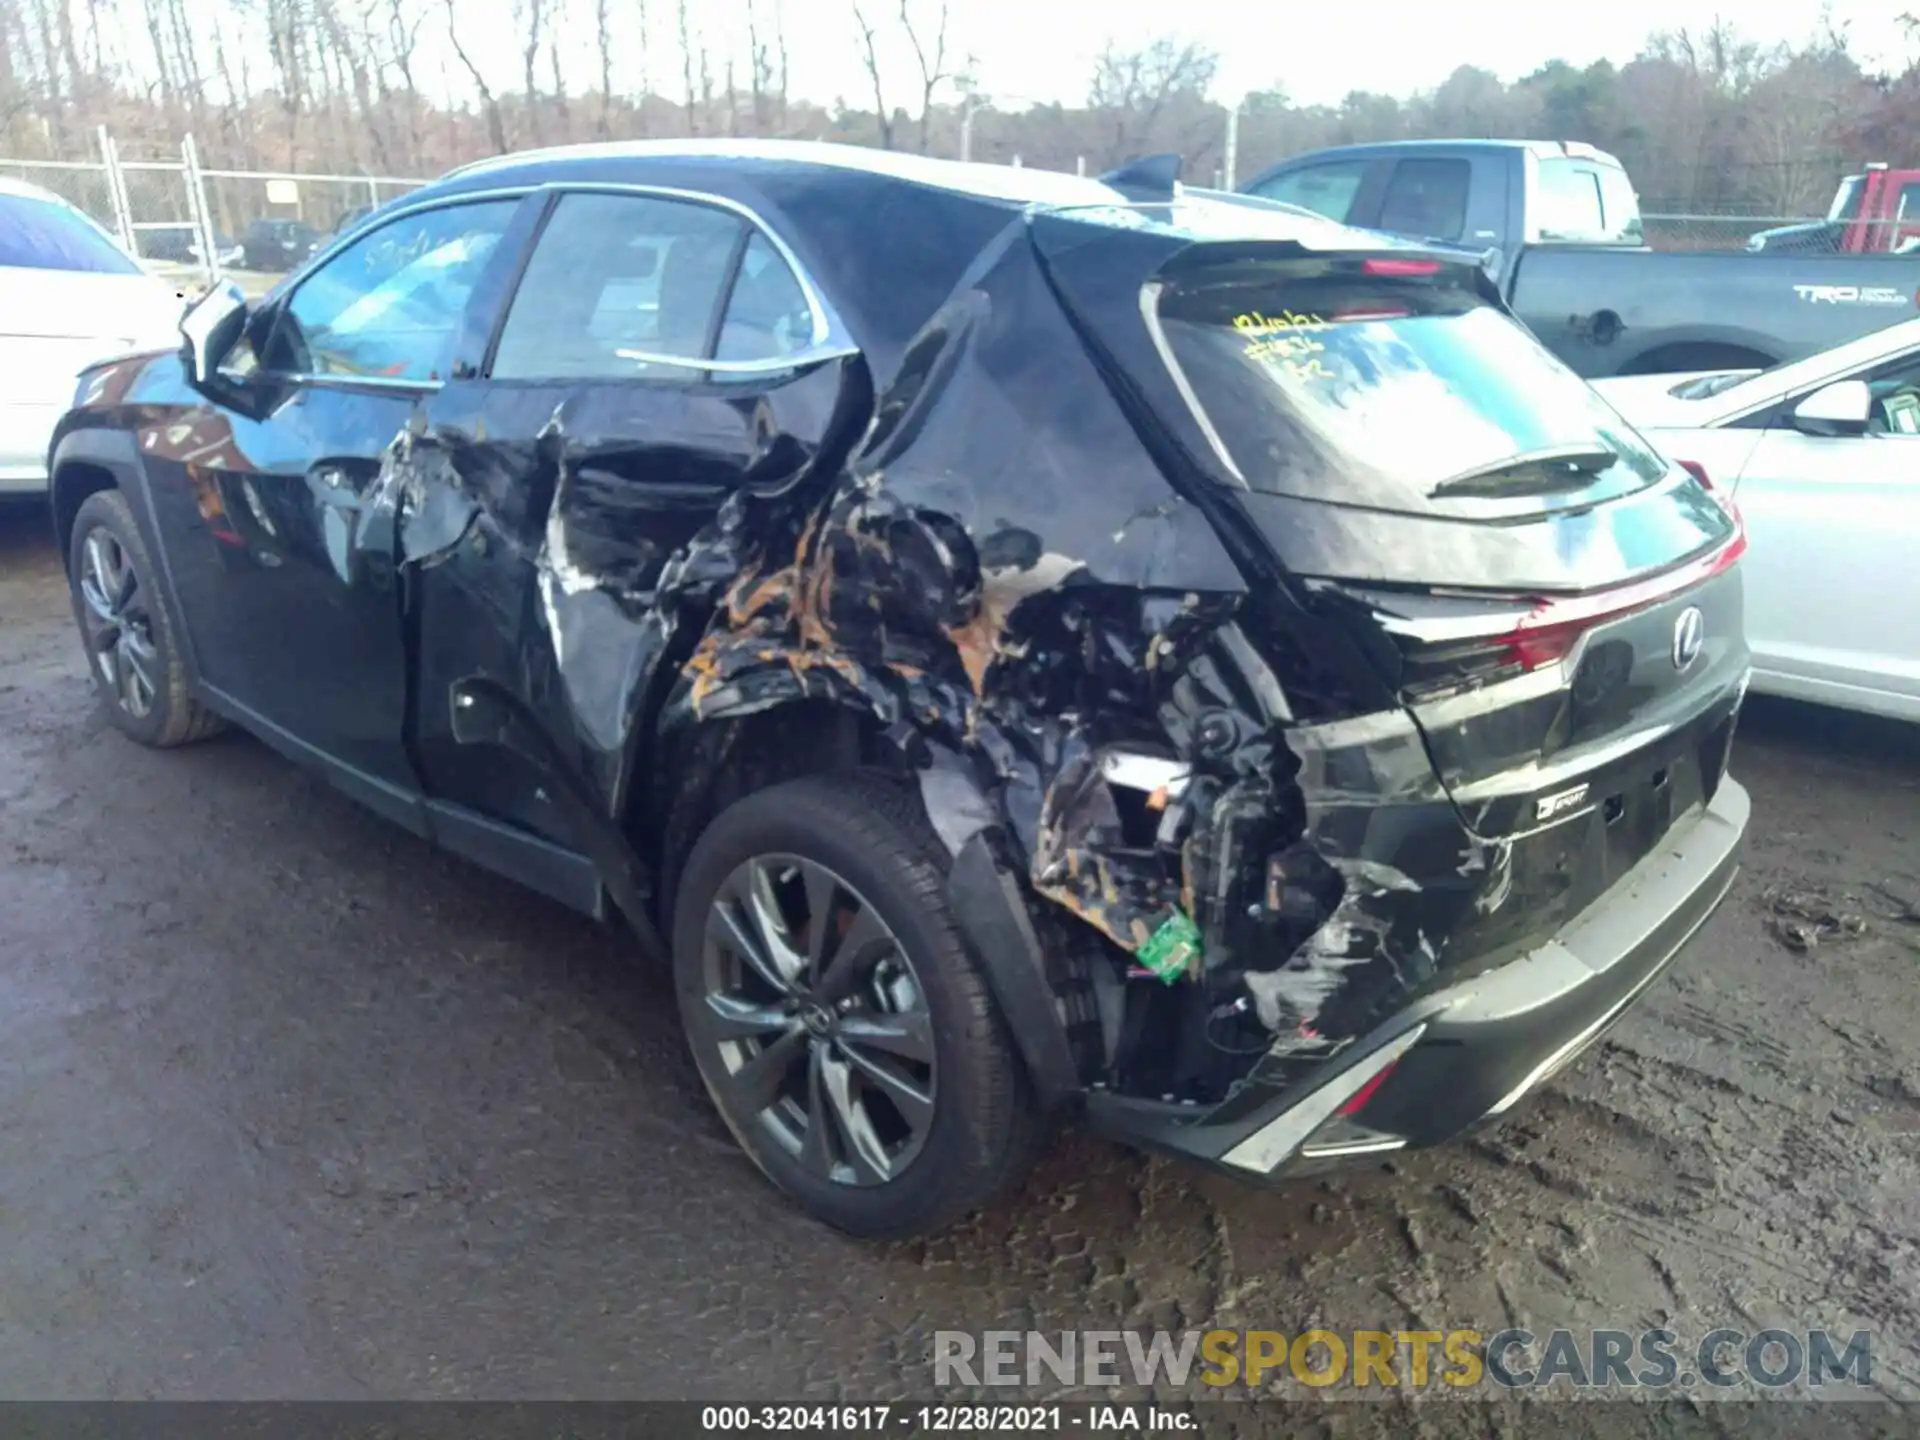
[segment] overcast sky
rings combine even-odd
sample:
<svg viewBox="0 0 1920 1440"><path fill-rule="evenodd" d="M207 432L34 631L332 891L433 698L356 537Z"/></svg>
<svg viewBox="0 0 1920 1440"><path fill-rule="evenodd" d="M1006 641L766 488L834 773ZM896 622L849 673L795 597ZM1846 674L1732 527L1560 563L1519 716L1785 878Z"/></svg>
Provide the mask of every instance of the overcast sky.
<svg viewBox="0 0 1920 1440"><path fill-rule="evenodd" d="M1818 31L1824 9L1848 28L1862 61L1903 64L1907 48L1896 18L1909 0L1770 0L1746 6L1715 0L1485 0L1475 4L1404 0L952 0L951 46L974 57L980 87L1001 105L1084 99L1094 58L1107 41L1129 46L1169 31L1217 50L1223 56L1216 93L1223 100L1277 83L1300 103L1333 103L1357 87L1401 95L1437 85L1460 64L1477 64L1511 81L1555 57L1580 65L1604 57L1624 64L1655 29L1685 26L1703 30L1725 14L1745 36L1765 42L1802 41ZM848 0L778 0L784 7L793 93L810 98L872 105ZM746 53L741 0L688 0L713 52ZM668 94L678 90L678 52L673 46L674 0L651 0L652 84ZM482 26L485 68L508 87L519 73L510 23ZM912 60L896 39L887 58L890 104L911 105ZM574 46L591 45L591 0L568 0ZM891 33L898 0L865 0L868 15ZM910 0L919 15L937 13L939 0ZM633 25L633 7L615 5L621 24ZM764 16L777 0L755 0Z"/></svg>

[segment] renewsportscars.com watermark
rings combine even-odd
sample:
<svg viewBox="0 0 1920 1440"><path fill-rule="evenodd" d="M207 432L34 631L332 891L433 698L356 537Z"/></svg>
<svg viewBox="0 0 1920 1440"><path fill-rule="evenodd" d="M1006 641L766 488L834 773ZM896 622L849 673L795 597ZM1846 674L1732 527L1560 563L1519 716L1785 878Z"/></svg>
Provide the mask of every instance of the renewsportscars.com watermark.
<svg viewBox="0 0 1920 1440"><path fill-rule="evenodd" d="M1323 1390L1339 1386L1364 1390L1447 1388L1715 1391L1750 1386L1768 1390L1872 1385L1872 1336L1866 1332L1715 1329L1690 1342L1671 1330L1556 1329L1539 1333L1510 1327L1502 1330L1307 1330L1295 1333L1268 1330L1019 1332L934 1331L932 1355L935 1386L1173 1386L1243 1387L1256 1392L1283 1381Z"/></svg>

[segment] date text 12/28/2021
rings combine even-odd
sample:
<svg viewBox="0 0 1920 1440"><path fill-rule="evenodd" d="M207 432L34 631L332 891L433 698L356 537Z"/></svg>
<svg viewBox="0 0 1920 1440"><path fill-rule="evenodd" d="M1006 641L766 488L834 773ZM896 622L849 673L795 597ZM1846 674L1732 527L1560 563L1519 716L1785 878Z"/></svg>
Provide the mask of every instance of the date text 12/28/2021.
<svg viewBox="0 0 1920 1440"><path fill-rule="evenodd" d="M1130 1404L1025 1405L953 1404L905 1405L869 1404L817 1405L708 1405L701 1410L702 1433L801 1433L817 1435L875 1433L1070 1433L1075 1431L1121 1433L1190 1432L1198 1429L1198 1419L1187 1410Z"/></svg>

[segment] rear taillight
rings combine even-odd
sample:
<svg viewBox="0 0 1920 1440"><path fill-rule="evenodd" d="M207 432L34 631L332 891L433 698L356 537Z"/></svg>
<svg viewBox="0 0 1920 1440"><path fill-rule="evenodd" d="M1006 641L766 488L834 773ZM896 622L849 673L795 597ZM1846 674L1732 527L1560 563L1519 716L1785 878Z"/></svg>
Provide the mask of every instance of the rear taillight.
<svg viewBox="0 0 1920 1440"><path fill-rule="evenodd" d="M1712 492L1714 487L1706 469L1700 462L1689 460L1681 460L1677 462L1705 488Z"/></svg>
<svg viewBox="0 0 1920 1440"><path fill-rule="evenodd" d="M1511 598L1500 612L1481 619L1418 620L1378 618L1399 643L1401 668L1397 684L1406 697L1424 699L1538 670L1567 658L1590 629L1667 600L1730 569L1745 551L1747 540L1737 514L1729 514L1735 526L1732 536L1712 552L1645 580L1582 595ZM1489 605L1500 603L1495 596L1480 596Z"/></svg>
<svg viewBox="0 0 1920 1440"><path fill-rule="evenodd" d="M1351 1117L1359 1114L1372 1099L1396 1068L1401 1057L1396 1056L1393 1060L1372 1077L1349 1099L1338 1108L1336 1115L1344 1117Z"/></svg>
<svg viewBox="0 0 1920 1440"><path fill-rule="evenodd" d="M1746 535L1736 516L1734 534L1726 543L1708 555L1647 580L1583 596L1543 598L1511 630L1491 638L1491 644L1502 649L1510 662L1530 671L1555 662L1566 656L1587 630L1658 603L1722 573L1736 563L1747 547Z"/></svg>

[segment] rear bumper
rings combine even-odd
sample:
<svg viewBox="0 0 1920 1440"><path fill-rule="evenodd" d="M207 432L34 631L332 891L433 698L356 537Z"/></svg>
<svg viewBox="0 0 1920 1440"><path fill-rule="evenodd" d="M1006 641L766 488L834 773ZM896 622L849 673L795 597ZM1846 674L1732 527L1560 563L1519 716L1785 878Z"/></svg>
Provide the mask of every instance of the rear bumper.
<svg viewBox="0 0 1920 1440"><path fill-rule="evenodd" d="M1733 882L1751 806L1745 790L1729 778L1721 781L1710 804L1549 941L1518 960L1418 999L1347 1050L1335 1069L1306 1093L1287 1092L1225 1125L1099 1093L1088 1099L1088 1121L1104 1134L1204 1161L1257 1184L1403 1148L1435 1144L1504 1114L1607 1031L1678 956L1721 903ZM1386 1076L1351 1119L1337 1113L1384 1072Z"/></svg>

